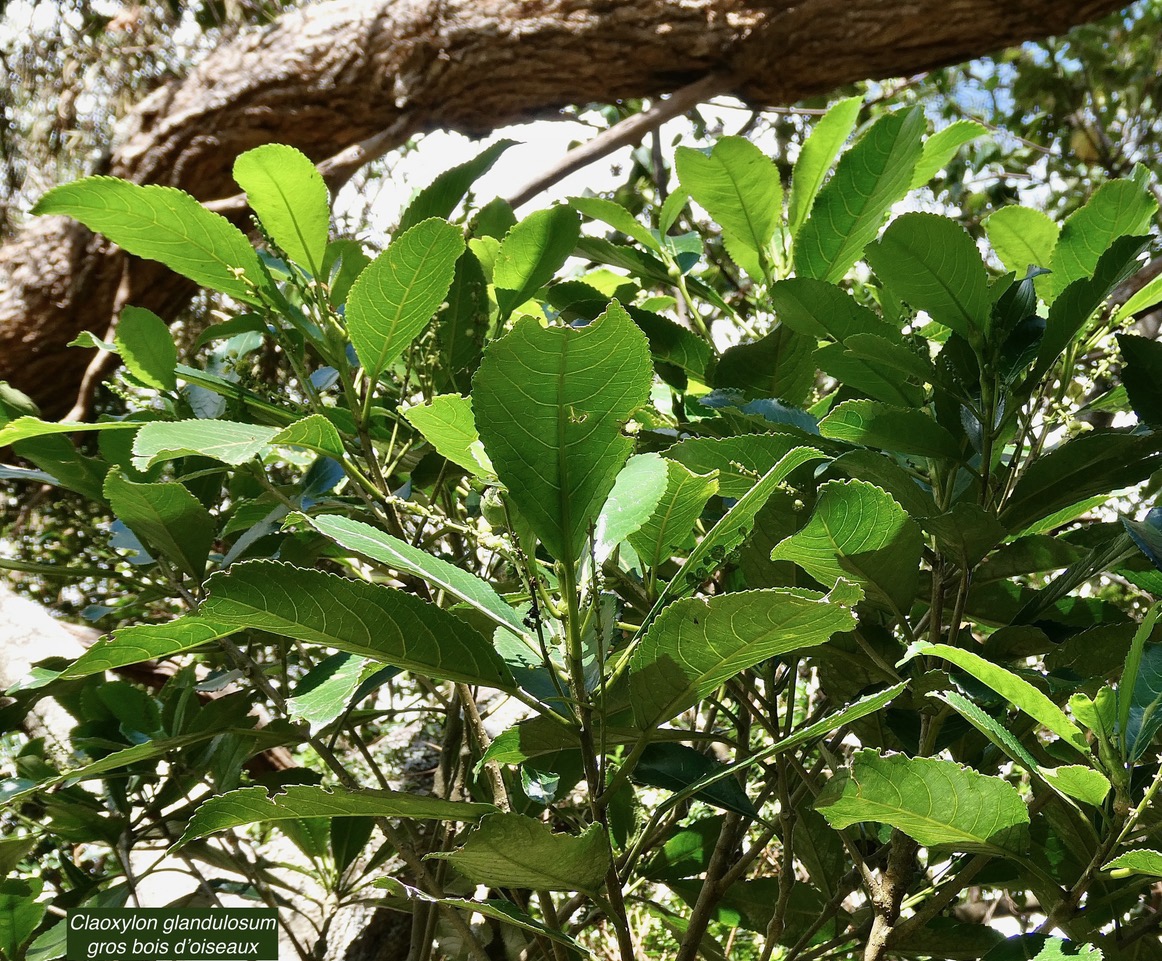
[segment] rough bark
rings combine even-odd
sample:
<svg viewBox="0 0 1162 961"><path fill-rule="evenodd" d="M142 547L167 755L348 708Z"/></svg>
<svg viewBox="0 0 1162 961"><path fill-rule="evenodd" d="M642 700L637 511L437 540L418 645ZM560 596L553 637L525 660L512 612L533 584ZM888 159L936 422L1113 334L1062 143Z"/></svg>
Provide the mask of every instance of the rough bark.
<svg viewBox="0 0 1162 961"><path fill-rule="evenodd" d="M229 168L238 152L271 141L293 144L318 161L390 127L397 144L418 131L447 127L478 135L500 125L548 114L564 105L661 95L713 72L732 78L723 87L756 105L784 105L863 78L908 75L1058 32L1121 7L1119 0L645 0L333 0L302 9L213 53L187 78L156 91L126 118L108 162L108 173L135 181L176 185L207 201L234 194ZM81 227L63 219L35 222L0 252L0 376L29 394L51 415L69 409L89 357L64 345L81 329L106 329L121 298L172 318L190 296L191 288L155 265L131 261Z"/></svg>

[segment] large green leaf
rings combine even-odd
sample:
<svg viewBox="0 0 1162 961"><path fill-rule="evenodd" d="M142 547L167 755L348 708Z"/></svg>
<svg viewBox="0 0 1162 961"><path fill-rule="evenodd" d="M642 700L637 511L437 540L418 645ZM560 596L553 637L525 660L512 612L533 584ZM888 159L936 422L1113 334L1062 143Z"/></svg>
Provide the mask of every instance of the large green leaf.
<svg viewBox="0 0 1162 961"><path fill-rule="evenodd" d="M0 427L0 449L24 440L56 434L69 434L81 431L97 431L113 429L137 429L141 427L140 422L117 421L94 423L53 422L45 421L33 416L22 416Z"/></svg>
<svg viewBox="0 0 1162 961"><path fill-rule="evenodd" d="M1114 872L1117 877L1135 874L1156 877L1162 877L1162 853L1155 850L1141 849L1124 853L1103 865L1102 870Z"/></svg>
<svg viewBox="0 0 1162 961"><path fill-rule="evenodd" d="M400 235L361 273L348 294L345 317L352 344L369 376L376 377L390 366L423 330L447 295L455 274L456 264L465 247L462 232L445 221L433 218L422 222Z"/></svg>
<svg viewBox="0 0 1162 961"><path fill-rule="evenodd" d="M1103 494L1129 487L1141 482L1162 465L1159 440L1152 436L1110 431L1100 431L1079 436L1055 448L1035 461L1024 471L1001 511L1000 520L1012 534L1020 533L1034 522L1095 494Z"/></svg>
<svg viewBox="0 0 1162 961"><path fill-rule="evenodd" d="M236 632L240 628L217 623L206 617L184 616L163 624L143 624L119 629L112 634L102 637L60 674L63 679L79 678L146 661L165 658L197 648L217 639Z"/></svg>
<svg viewBox="0 0 1162 961"><path fill-rule="evenodd" d="M1006 269L1020 277L1025 275L1029 267L1049 268L1060 230L1056 223L1041 210L1013 205L1001 208L989 216L985 222L986 233L990 244ZM1040 290L1043 282L1039 277L1035 282Z"/></svg>
<svg viewBox="0 0 1162 961"><path fill-rule="evenodd" d="M114 343L123 361L133 375L149 386L161 390L172 390L176 388L177 347L164 321L151 311L142 308L127 306L121 312L115 332Z"/></svg>
<svg viewBox="0 0 1162 961"><path fill-rule="evenodd" d="M669 603L653 622L630 657L629 680L635 723L646 731L681 713L737 674L769 658L803 650L825 643L835 632L851 630L855 625L850 596L840 599L811 592L774 589L731 593L706 599L688 598Z"/></svg>
<svg viewBox="0 0 1162 961"><path fill-rule="evenodd" d="M445 592L474 608L518 636L524 636L525 630L518 614L489 584L469 571L434 556L402 540L359 521L337 515L324 515L309 519L312 526L345 548L385 565L392 569L421 577L437 590Z"/></svg>
<svg viewBox="0 0 1162 961"><path fill-rule="evenodd" d="M580 221L575 211L564 205L534 212L514 226L501 243L493 269L493 279L501 320L505 319L549 281L574 251L580 234Z"/></svg>
<svg viewBox="0 0 1162 961"><path fill-rule="evenodd" d="M850 400L839 405L818 425L822 436L883 450L930 457L956 459L959 455L959 447L952 435L923 410L896 407L870 400Z"/></svg>
<svg viewBox="0 0 1162 961"><path fill-rule="evenodd" d="M792 237L796 235L807 217L829 170L855 126L863 100L857 96L840 100L834 103L823 117L815 123L807 140L803 143L793 168L788 210L788 226Z"/></svg>
<svg viewBox="0 0 1162 961"><path fill-rule="evenodd" d="M508 335L490 344L474 381L473 399L477 428L500 479L506 486L517 507L553 556L569 564L580 558L585 539L634 444L621 430L632 413L646 401L653 375L645 337L619 304L613 301L603 316L584 328L544 328L533 319L523 319Z"/></svg>
<svg viewBox="0 0 1162 961"><path fill-rule="evenodd" d="M266 788L258 786L239 789L210 798L198 807L175 847L184 845L193 840L248 824L316 817L327 818L357 816L465 821L473 821L495 812L493 805L445 800L434 797L401 792L365 789L357 791L313 785L289 785L280 793L268 795Z"/></svg>
<svg viewBox="0 0 1162 961"><path fill-rule="evenodd" d="M433 677L509 690L514 687L511 675L489 641L465 620L401 591L316 570L306 570L268 560L236 564L227 572L214 574L207 583L209 594L199 612L220 624L262 630L360 655Z"/></svg>
<svg viewBox="0 0 1162 961"><path fill-rule="evenodd" d="M679 147L675 154L675 165L681 185L711 216L722 228L723 240L732 259L755 280L765 280L764 266L769 257L769 245L782 215L782 190L778 171L774 163L754 144L742 137L721 137L709 154L690 148Z"/></svg>
<svg viewBox="0 0 1162 961"><path fill-rule="evenodd" d="M818 194L809 217L800 230L795 242L794 263L798 276L834 282L841 279L874 237L892 205L907 193L922 147L921 138L925 124L922 112L915 108L883 116L840 160L834 174Z"/></svg>
<svg viewBox="0 0 1162 961"><path fill-rule="evenodd" d="M184 571L199 581L204 573L208 556L214 542L217 526L212 516L195 496L182 484L174 482L147 484L134 483L117 471L110 471L104 486L104 494L117 517L146 544L160 551Z"/></svg>
<svg viewBox="0 0 1162 961"><path fill-rule="evenodd" d="M770 287L769 297L780 321L801 334L819 339L830 339L841 342L856 334L894 335L898 332L867 307L857 302L845 290L832 284L807 277L797 277L780 281Z"/></svg>
<svg viewBox="0 0 1162 961"><path fill-rule="evenodd" d="M749 397L778 398L792 405L803 404L815 382L814 341L801 335L786 326L780 326L755 342L732 346L723 353L714 370L714 387L739 390Z"/></svg>
<svg viewBox="0 0 1162 961"><path fill-rule="evenodd" d="M491 478L495 476L495 471L479 437L473 412L472 398L453 394L441 394L423 403L402 409L403 415L432 445L439 454L478 477Z"/></svg>
<svg viewBox="0 0 1162 961"><path fill-rule="evenodd" d="M237 466L265 452L278 432L277 428L256 424L214 420L186 420L174 422L158 421L143 424L133 442L133 466L142 472L157 463L175 458L200 456Z"/></svg>
<svg viewBox="0 0 1162 961"><path fill-rule="evenodd" d="M834 828L841 829L856 823L870 821L886 824L898 829L925 846L992 854L1020 853L1027 844L1029 814L1017 790L1001 779L980 774L951 761L895 755L881 756L871 748L855 753L850 768L830 780L815 803Z"/></svg>
<svg viewBox="0 0 1162 961"><path fill-rule="evenodd" d="M954 157L961 147L972 141L988 134L987 129L981 124L972 120L958 120L925 139L920 159L916 165L910 187L914 190L924 186Z"/></svg>
<svg viewBox="0 0 1162 961"><path fill-rule="evenodd" d="M435 217L448 219L476 181L490 170L503 153L517 143L513 140L503 139L488 146L472 159L451 168L437 175L430 185L420 190L409 203L400 220L397 230L402 233L424 220Z"/></svg>
<svg viewBox="0 0 1162 961"><path fill-rule="evenodd" d="M898 217L884 232L879 242L868 246L865 257L877 275L896 296L928 314L935 321L971 341L978 341L987 326L991 305L987 274L974 242L962 226L950 219L927 213L915 212Z"/></svg>
<svg viewBox="0 0 1162 961"><path fill-rule="evenodd" d="M967 650L954 648L944 644L932 644L921 641L909 648L909 657L919 654L938 657L948 661L986 685L1043 725L1081 753L1090 754L1084 732L1051 700L1041 691L1016 674Z"/></svg>
<svg viewBox="0 0 1162 961"><path fill-rule="evenodd" d="M886 602L901 612L909 610L916 588L923 540L920 530L891 496L875 485L857 480L827 482L821 487L815 511L805 527L776 546L771 559L792 561L825 586L832 587L842 579L852 580L867 589L870 599Z"/></svg>
<svg viewBox="0 0 1162 961"><path fill-rule="evenodd" d="M90 177L54 188L33 207L34 215L57 214L70 216L94 231L101 233L130 254L159 262L198 284L252 304L258 302L257 288L265 282L257 255L243 233L225 218L206 209L190 195L174 188L156 185L144 186L109 177Z"/></svg>
<svg viewBox="0 0 1162 961"><path fill-rule="evenodd" d="M603 884L610 862L608 843L600 824L593 824L579 836L554 832L550 824L518 814L492 814L482 820L479 826L469 834L463 844L454 851L433 853L427 857L447 860L464 876L475 883L492 887L597 892Z"/></svg>
<svg viewBox="0 0 1162 961"><path fill-rule="evenodd" d="M1049 265L1052 272L1048 280L1054 298L1061 295L1072 282L1093 275L1102 255L1118 238L1146 234L1152 224L1157 202L1149 192L1132 180L1112 180L1101 185L1085 205L1069 216L1063 225Z"/></svg>
<svg viewBox="0 0 1162 961"><path fill-rule="evenodd" d="M294 147L271 143L249 150L238 156L233 167L233 178L246 193L248 202L270 237L295 263L307 268L316 278L320 275L328 239L330 214L328 189L321 175L308 157Z"/></svg>
<svg viewBox="0 0 1162 961"><path fill-rule="evenodd" d="M717 477L712 473L703 475L692 472L676 461L666 460L667 476L666 487L653 513L638 530L629 536L629 540L645 568L652 570L670 558L677 549L691 539L693 527L707 501L718 489Z"/></svg>

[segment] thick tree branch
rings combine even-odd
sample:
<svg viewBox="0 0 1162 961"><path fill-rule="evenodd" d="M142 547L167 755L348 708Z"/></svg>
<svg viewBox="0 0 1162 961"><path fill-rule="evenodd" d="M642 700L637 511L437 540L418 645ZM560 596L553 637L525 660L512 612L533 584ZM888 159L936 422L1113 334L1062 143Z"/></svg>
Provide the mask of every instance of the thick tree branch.
<svg viewBox="0 0 1162 961"><path fill-rule="evenodd" d="M551 114L565 105L662 95L718 72L736 78L731 91L757 106L785 105L863 78L906 75L1054 33L1121 7L1118 0L744 0L334 0L305 7L216 51L186 79L157 90L123 122L107 172L130 180L179 186L205 202L234 196L230 167L239 152L273 140L296 145L316 161L334 158L336 180L415 133L444 127L478 135L501 125ZM69 410L89 358L83 351L64 349L79 330L107 328L122 275L123 256L101 238L64 219L35 220L0 252L0 376L31 395L52 415ZM172 318L190 298L192 288L155 265L133 260L128 269L129 301Z"/></svg>

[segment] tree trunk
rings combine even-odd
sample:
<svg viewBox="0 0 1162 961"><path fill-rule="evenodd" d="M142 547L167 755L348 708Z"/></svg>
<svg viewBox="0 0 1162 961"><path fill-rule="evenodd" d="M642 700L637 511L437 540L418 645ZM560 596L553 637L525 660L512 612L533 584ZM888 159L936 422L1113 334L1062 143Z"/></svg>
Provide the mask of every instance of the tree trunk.
<svg viewBox="0 0 1162 961"><path fill-rule="evenodd" d="M289 143L319 162L387 128L395 145L417 132L446 127L477 135L501 125L543 116L569 104L658 96L715 72L731 78L722 87L758 106L783 105L865 78L908 75L1056 33L1121 7L1120 0L650 0L333 0L303 8L214 52L188 78L157 90L125 118L104 172L140 183L169 183L207 202L236 193L229 171L237 153L267 142ZM128 259L101 238L65 218L37 220L0 251L0 377L29 394L52 416L71 407L89 356L65 346L82 328L104 333L121 303L137 303L171 319L190 298L192 287L154 264Z"/></svg>

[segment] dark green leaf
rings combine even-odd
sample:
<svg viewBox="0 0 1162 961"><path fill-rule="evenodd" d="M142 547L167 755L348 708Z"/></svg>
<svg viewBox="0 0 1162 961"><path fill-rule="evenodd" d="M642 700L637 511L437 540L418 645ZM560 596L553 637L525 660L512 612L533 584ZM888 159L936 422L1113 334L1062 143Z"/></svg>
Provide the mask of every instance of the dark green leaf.
<svg viewBox="0 0 1162 961"><path fill-rule="evenodd" d="M815 381L814 344L811 338L802 336L785 326L780 326L756 342L729 347L719 359L714 371L715 387L740 390L748 397L775 397L793 405L803 404Z"/></svg>
<svg viewBox="0 0 1162 961"><path fill-rule="evenodd" d="M440 173L430 185L420 190L410 202L400 219L396 232L403 233L423 221L432 218L448 219L478 179L490 170L503 153L517 142L507 139L502 139L488 146L472 159Z"/></svg>
<svg viewBox="0 0 1162 961"><path fill-rule="evenodd" d="M640 784L672 791L681 791L707 776L722 770L723 766L695 749L678 743L652 743L646 747L631 774L631 779ZM759 813L744 790L734 778L724 778L701 790L695 792L693 796L713 806L751 818L759 818Z"/></svg>
<svg viewBox="0 0 1162 961"><path fill-rule="evenodd" d="M180 483L139 484L130 481L117 471L110 471L104 486L104 494L117 517L148 545L164 554L184 571L199 581L203 574L209 553L214 541L217 525L205 507Z"/></svg>
<svg viewBox="0 0 1162 961"><path fill-rule="evenodd" d="M877 401L853 400L841 404L820 422L819 429L822 436L868 447L935 458L958 459L960 452L959 447L952 435L925 411L890 406Z"/></svg>

